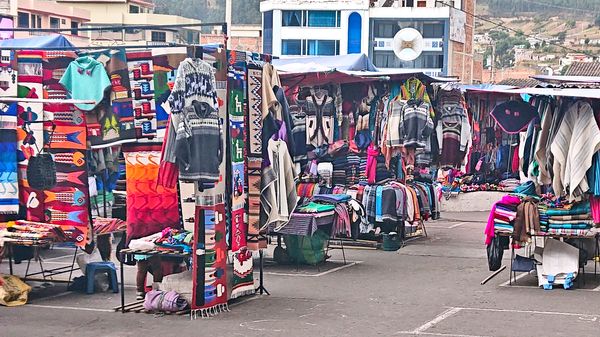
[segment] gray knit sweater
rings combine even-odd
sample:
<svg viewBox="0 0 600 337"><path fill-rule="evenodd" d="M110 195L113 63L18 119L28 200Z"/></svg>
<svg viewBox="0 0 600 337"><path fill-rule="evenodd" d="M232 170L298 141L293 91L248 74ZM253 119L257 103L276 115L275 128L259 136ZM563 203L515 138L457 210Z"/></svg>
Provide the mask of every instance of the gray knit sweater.
<svg viewBox="0 0 600 337"><path fill-rule="evenodd" d="M219 166L222 160L223 148L221 133L221 127L218 112L205 102L195 102L190 106L185 108L181 115L182 119L176 131L176 151L177 163L179 167L179 179L186 181L213 182L218 181L220 175Z"/></svg>

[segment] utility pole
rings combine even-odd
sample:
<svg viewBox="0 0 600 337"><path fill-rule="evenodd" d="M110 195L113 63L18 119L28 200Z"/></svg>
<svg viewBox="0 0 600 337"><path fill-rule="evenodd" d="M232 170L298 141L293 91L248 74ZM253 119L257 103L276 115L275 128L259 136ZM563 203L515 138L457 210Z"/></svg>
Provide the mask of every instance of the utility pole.
<svg viewBox="0 0 600 337"><path fill-rule="evenodd" d="M491 59L492 57L491 64L491 76L490 81L491 83L495 83L495 71L496 53L496 41L492 41L492 48Z"/></svg>
<svg viewBox="0 0 600 337"><path fill-rule="evenodd" d="M227 40L227 49L231 49L231 41L232 21L232 0L226 0L225 5L225 20L227 24L227 32L226 32L229 38Z"/></svg>

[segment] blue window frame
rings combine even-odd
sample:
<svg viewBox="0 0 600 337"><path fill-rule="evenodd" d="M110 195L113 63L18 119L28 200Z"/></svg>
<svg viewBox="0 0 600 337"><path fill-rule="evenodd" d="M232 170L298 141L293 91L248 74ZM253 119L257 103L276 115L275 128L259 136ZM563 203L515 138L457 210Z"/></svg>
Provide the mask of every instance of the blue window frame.
<svg viewBox="0 0 600 337"><path fill-rule="evenodd" d="M361 53L362 35L362 18L360 14L354 11L348 18L348 46L347 50L348 54L352 54Z"/></svg>
<svg viewBox="0 0 600 337"><path fill-rule="evenodd" d="M307 17L308 17L307 24L308 22L308 27L340 27L340 11L308 11Z"/></svg>
<svg viewBox="0 0 600 337"><path fill-rule="evenodd" d="M335 40L307 40L307 55L322 55L320 56L339 55L339 41Z"/></svg>
<svg viewBox="0 0 600 337"><path fill-rule="evenodd" d="M282 40L281 50L281 54L284 55L302 55L302 41L300 40Z"/></svg>
<svg viewBox="0 0 600 337"><path fill-rule="evenodd" d="M303 23L303 11L299 10L283 10L282 13L282 26L285 27L297 27L304 26Z"/></svg>

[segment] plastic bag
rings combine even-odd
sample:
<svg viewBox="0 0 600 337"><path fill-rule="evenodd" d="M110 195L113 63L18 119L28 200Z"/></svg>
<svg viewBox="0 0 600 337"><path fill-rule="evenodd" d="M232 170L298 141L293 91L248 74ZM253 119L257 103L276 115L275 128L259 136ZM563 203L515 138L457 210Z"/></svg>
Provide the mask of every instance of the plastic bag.
<svg viewBox="0 0 600 337"><path fill-rule="evenodd" d="M492 241L487 247L487 254L489 270L492 271L496 271L500 269L502 265L503 252L503 248L500 236L496 235L492 240Z"/></svg>
<svg viewBox="0 0 600 337"><path fill-rule="evenodd" d="M10 307L14 306L18 306L26 304L28 299L28 295L31 290L31 287L19 279L18 277L10 275L4 275L0 274L0 305L8 306Z"/></svg>
<svg viewBox="0 0 600 337"><path fill-rule="evenodd" d="M84 254L77 256L77 260L76 258L77 263L81 270L84 275L86 274L86 267L88 263L97 262L101 262L103 261L100 253L98 249L96 248L95 247L91 254Z"/></svg>

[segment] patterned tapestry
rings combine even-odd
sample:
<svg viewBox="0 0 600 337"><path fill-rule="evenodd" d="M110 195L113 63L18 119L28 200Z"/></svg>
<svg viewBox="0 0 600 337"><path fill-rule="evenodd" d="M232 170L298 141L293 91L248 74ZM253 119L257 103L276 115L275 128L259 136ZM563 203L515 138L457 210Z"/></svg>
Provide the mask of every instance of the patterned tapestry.
<svg viewBox="0 0 600 337"><path fill-rule="evenodd" d="M43 104L39 103L19 103L18 107L17 130L17 151L20 203L26 211L26 219L32 221L45 222L44 194L43 192L29 187L26 172L29 158L38 153L38 149L42 149L44 137L43 112ZM22 51L17 53L18 83L18 97L39 99L43 98L43 86L42 81L43 77L42 64L43 52L37 51Z"/></svg>
<svg viewBox="0 0 600 337"><path fill-rule="evenodd" d="M72 104L43 104L44 116L44 142L50 147L50 152L54 155L57 173L57 185L50 190L43 192L45 222L61 225L65 230L72 233L72 238L78 245L82 247L91 242L88 209L89 196L87 168L84 155L87 143L86 130L86 122L83 112L79 110ZM51 97L55 99L67 99L67 93L58 82L67 67L77 56L72 52L49 51L44 53L43 64L43 83L44 97Z"/></svg>
<svg viewBox="0 0 600 337"><path fill-rule="evenodd" d="M17 97L17 93L18 85L17 81L18 79L18 69L16 56L15 51L7 50L0 50L0 97Z"/></svg>
<svg viewBox="0 0 600 337"><path fill-rule="evenodd" d="M131 87L127 59L126 54L124 49L117 49L113 50L106 50L89 53L89 55L104 65L112 85L109 101L104 102L91 112L86 115L88 126L88 137L92 148L97 149L124 143L135 142L139 135L142 133L136 125L133 112L133 108L131 94Z"/></svg>
<svg viewBox="0 0 600 337"><path fill-rule="evenodd" d="M249 65L248 72L248 80L249 112L248 121L249 135L249 156L262 157L262 77L262 68L255 68Z"/></svg>
<svg viewBox="0 0 600 337"><path fill-rule="evenodd" d="M255 293L253 278L253 265L252 254L247 251L246 240L247 232L246 199L246 166L245 162L246 148L246 125L245 117L247 113L247 101L246 97L247 89L245 53L230 51L228 57L228 74L229 104L228 103L231 168L231 248L233 263L233 273L231 299Z"/></svg>
<svg viewBox="0 0 600 337"><path fill-rule="evenodd" d="M156 109L157 125L158 129L164 129L168 120L168 114L162 106L162 104L166 102L169 96L177 74L177 69L179 65L187 56L187 50L184 46L177 48L160 48L152 50L154 77L154 96Z"/></svg>
<svg viewBox="0 0 600 337"><path fill-rule="evenodd" d="M193 318L210 316L227 309L227 284L226 280L227 252L225 204L225 196L226 186L225 182L226 168L225 160L220 164L221 179L215 184L206 186L195 183L196 211L195 217L194 250L204 250L204 255L194 254L193 259L193 287L192 314ZM224 103L227 95L226 73L223 68L226 56L224 50L216 50L212 53L203 55L204 60L214 65L216 70L216 84L219 107L219 115L224 126L227 119L227 111ZM227 134L223 132L223 143L227 143Z"/></svg>
<svg viewBox="0 0 600 337"><path fill-rule="evenodd" d="M136 146L123 147L126 166L127 218L127 238L138 238L158 232L167 227L179 227L180 219L179 220L178 197L176 188L169 189L157 184L158 171L160 162L160 146Z"/></svg>
<svg viewBox="0 0 600 337"><path fill-rule="evenodd" d="M140 52L129 52L126 54L127 58L130 82L133 101L133 108L137 138L151 138L156 136L157 127L156 108L154 97L154 71L153 60L151 51L144 51Z"/></svg>
<svg viewBox="0 0 600 337"><path fill-rule="evenodd" d="M17 105L14 103L10 105L1 104L0 109L0 214L17 214L19 210L19 199L17 173Z"/></svg>

